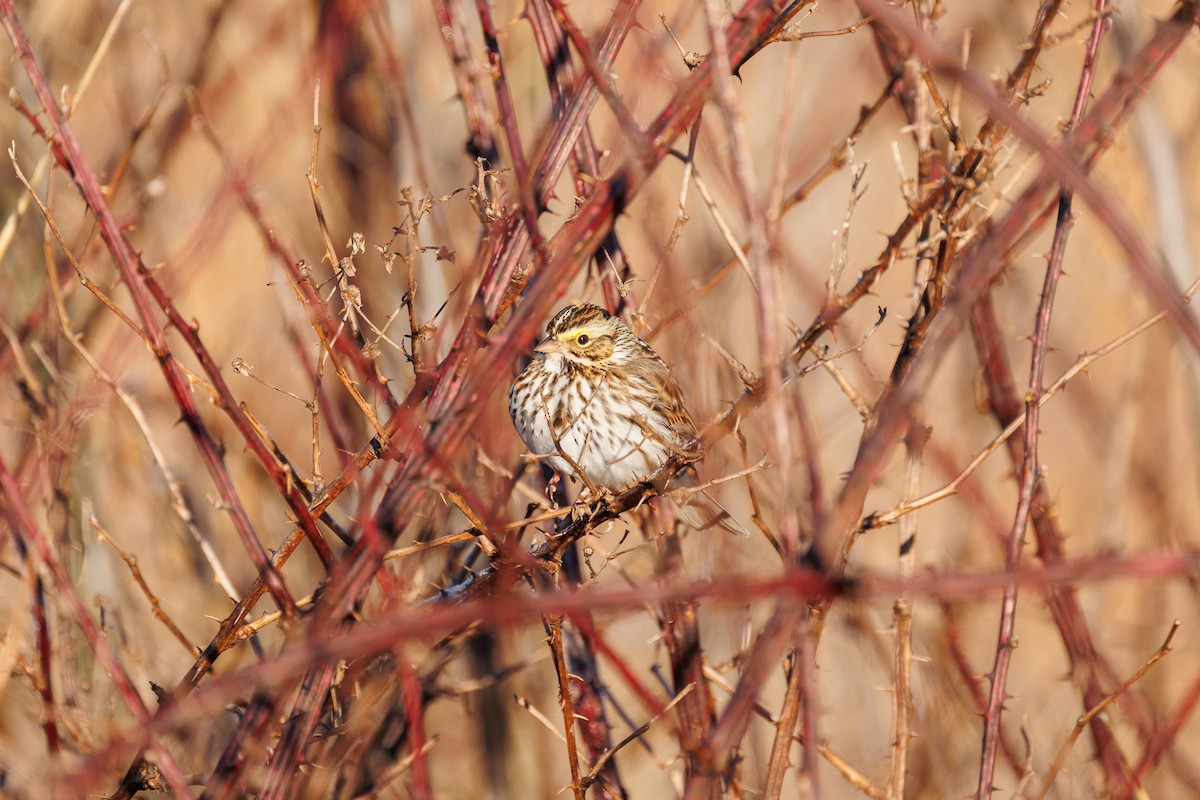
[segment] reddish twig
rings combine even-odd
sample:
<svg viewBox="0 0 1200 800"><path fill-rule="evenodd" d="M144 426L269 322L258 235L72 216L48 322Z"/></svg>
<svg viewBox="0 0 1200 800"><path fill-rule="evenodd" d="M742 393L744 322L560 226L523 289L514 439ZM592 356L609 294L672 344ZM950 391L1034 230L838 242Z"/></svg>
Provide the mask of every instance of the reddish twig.
<svg viewBox="0 0 1200 800"><path fill-rule="evenodd" d="M61 112L45 75L33 54L28 40L11 0L0 0L2 21L52 127L51 143L62 166L68 170L100 226L100 232L130 292L147 341L210 473L228 507L244 546L280 607L294 610L294 602L257 536L225 466L219 445L201 421L187 380L166 343L164 329L157 319L152 302L153 281L120 228L96 177L83 155L70 123ZM196 332L178 317L173 322L181 334L197 343ZM227 407L237 420L237 404L231 400ZM250 434L246 443L253 448L258 438Z"/></svg>
<svg viewBox="0 0 1200 800"><path fill-rule="evenodd" d="M1024 567L1015 574L1006 570L977 573L926 573L907 580L864 572L852 579L832 580L822 571L797 567L775 577L724 575L718 581L692 580L617 589L553 592L530 595L511 594L501 604L488 595L455 604L443 603L400 609L369 627L356 627L336 639L311 639L264 662L213 679L201 688L162 707L147 724L127 729L92 755L99 761L116 751L145 742L245 694L249 687L291 685L315 663L356 658L392 650L398 641L462 629L481 620L496 628L518 627L552 612L573 616L584 610L596 614L667 602L708 602L741 606L753 599L773 598L789 609L836 595L863 599L903 595L945 601L977 600L1015 583L1022 587L1043 589L1103 580L1160 580L1171 577L1200 575L1200 551L1159 553L1119 559L1107 555L1038 568ZM773 664L761 663L755 653L768 649L756 643L742 666L740 686L761 686ZM728 752L717 746L733 734L720 727L732 725L728 704L709 741L715 767ZM760 641L775 642L793 631L778 623L786 618L778 613L764 625ZM732 700L754 714L755 694L747 689ZM649 704L655 714L662 710L661 700Z"/></svg>
<svg viewBox="0 0 1200 800"><path fill-rule="evenodd" d="M1006 550L1006 566L1014 571L1019 565L1040 471L1038 459L1040 400L1044 392L1044 373L1052 309L1073 219L1071 210L1073 191L1065 187L1059 196L1057 222L1048 258L1044 282L1036 313L1029 381L1026 396L1022 462L1018 471L1019 489L1018 501ZM1000 728L1000 719L1007 694L1007 675L1013 647L1017 593L1016 586L1006 589L1002 603L1000 624L988 702L984 710L984 728L979 780L975 796L980 800L991 798ZM1085 56L1073 111L1065 129L1067 135L1080 123L1090 93L1098 51L1107 25L1104 15L1108 0L1097 0L1098 16L1094 23ZM1110 785L1121 778L1120 763L1111 747L1111 737L1097 736Z"/></svg>
<svg viewBox="0 0 1200 800"><path fill-rule="evenodd" d="M579 758L576 732L577 728L571 686L571 676L567 666L563 636L563 617L559 615L550 615L544 621L549 633L549 645L551 649L558 682L559 703L563 721L568 763L571 774L571 789L576 800L584 800L586 788L583 784Z"/></svg>
<svg viewBox="0 0 1200 800"><path fill-rule="evenodd" d="M52 547L48 537L34 520L30 509L26 507L20 488L4 461L0 457L0 492L5 498L4 510L14 534L22 540L22 549L30 548L50 572L57 592L66 602L74 619L99 661L104 665L131 714L142 725L148 725L152 717L133 684L132 680L114 652L106 637L102 635L89 613L86 606ZM158 762L158 766L165 776L170 790L177 798L188 798L187 783L179 766L170 753L150 738L147 743L154 743L153 750ZM48 658L49 649L39 645L39 653L43 659ZM45 625L43 620L40 636L45 637ZM43 669L49 669L50 664L43 661ZM53 704L51 695L48 701Z"/></svg>

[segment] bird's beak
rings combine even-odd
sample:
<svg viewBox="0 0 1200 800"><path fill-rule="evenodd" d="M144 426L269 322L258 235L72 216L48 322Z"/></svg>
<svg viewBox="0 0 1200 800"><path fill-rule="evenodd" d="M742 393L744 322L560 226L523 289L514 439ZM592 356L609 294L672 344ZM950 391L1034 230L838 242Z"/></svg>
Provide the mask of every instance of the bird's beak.
<svg viewBox="0 0 1200 800"><path fill-rule="evenodd" d="M535 352L543 354L548 354L561 353L563 349L562 343L556 338L551 337L544 340L535 347Z"/></svg>

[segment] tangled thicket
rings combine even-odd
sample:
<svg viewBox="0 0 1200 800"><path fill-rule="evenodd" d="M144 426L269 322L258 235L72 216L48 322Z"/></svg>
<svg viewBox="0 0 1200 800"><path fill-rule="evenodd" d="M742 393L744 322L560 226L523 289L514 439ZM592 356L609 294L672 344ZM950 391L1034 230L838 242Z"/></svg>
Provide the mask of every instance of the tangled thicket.
<svg viewBox="0 0 1200 800"><path fill-rule="evenodd" d="M564 0L139 3L0 0L13 88L3 131L12 144L0 245L0 791L10 796L338 797L1088 797L1179 796L1200 784L1199 672L1200 472L1200 327L1190 306L1200 153L1200 3L918 0L568 3ZM606 304L672 363L707 450L698 472L751 537L688 528L644 485L587 504L519 446L504 400L549 315L571 300Z"/></svg>

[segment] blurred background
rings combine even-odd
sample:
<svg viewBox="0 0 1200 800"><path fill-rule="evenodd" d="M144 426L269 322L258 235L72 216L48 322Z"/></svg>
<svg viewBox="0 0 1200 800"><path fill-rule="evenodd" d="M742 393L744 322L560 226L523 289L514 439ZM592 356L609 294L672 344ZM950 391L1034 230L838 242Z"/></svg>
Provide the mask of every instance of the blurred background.
<svg viewBox="0 0 1200 800"><path fill-rule="evenodd" d="M374 432L326 364L318 464L313 461L312 379L321 349L290 283L286 260L306 262L335 315L342 311L309 187L315 112L321 131L316 173L326 228L339 259L359 232L366 248L352 257L375 368L397 398L414 386L407 292L423 333L416 345L428 369L446 356L482 277L485 227L471 190L480 175L468 112L499 116L475 10L451 0L471 61L454 67L438 2L129 2L41 0L17 5L21 20L130 241L204 341L234 394L314 488L332 479ZM130 557L185 641L203 648L255 575L152 355L116 317L80 286L35 205L16 217L25 189L5 167L0 200L12 227L0 261L0 452L145 701L154 706L151 684L173 689L196 657L159 619L104 531ZM1178 726L1143 780L1148 796L1189 797L1200 777L1200 721L1190 714L1200 662L1200 625L1193 568L1148 581L1127 564L1134 556L1196 552L1200 511L1198 358L1163 323L1100 358L1041 410L1040 473L1069 559L1112 559L1107 575L1074 586L1110 692L1156 652L1177 618L1174 650L1104 715L1131 772L1165 727ZM800 31L841 33L768 45L733 81L762 205L821 176L771 231L778 272L776 336L791 343L828 301L876 262L920 191L913 131L898 102L886 101L847 148L847 137L889 84L870 28L853 2L828 2L800 12ZM744 388L721 349L763 375L753 284L721 231L744 245L749 235L720 114L708 107L683 208L684 161L668 156L615 224L628 269L624 313L673 367L699 422L717 416ZM570 782L554 668L537 620L490 633L485 658L469 647L440 671L426 713L428 779L436 797L557 797ZM52 778L87 769L98 795L113 792L136 749L117 745L133 719L51 589L46 612L61 748L50 754L32 612L32 582L4 517L0 534L0 792L39 797ZM775 528L789 507L813 531L808 466L827 505L854 463L868 410L887 386L920 292L911 237L875 287L822 338L838 369L809 372L788 387L792 482L783 484L777 463L750 478L765 526ZM1200 47L1193 31L1095 165L1094 183L1131 218L1183 290L1194 280L1200 181ZM997 642L998 593L987 590L967 601L914 596L913 733L906 797L961 797L974 790L979 771L980 707ZM816 654L818 738L870 784L856 787L826 760L818 777L821 797L885 796L893 751L894 597L834 602ZM996 797L1034 791L1082 712L1085 673L1100 667L1074 659L1037 586L1020 594ZM1157 312L1104 224L1079 200L1050 331L1045 383ZM1000 571L1018 494L1011 459L1001 447L951 496L915 514L914 573L946 575ZM946 353L917 410L931 434L910 497L946 486L998 434L976 349L965 332ZM687 51L710 50L702 3L643 2L611 73L636 123L648 125L690 75L661 17ZM453 456L457 477L515 521L546 493L542 473L523 463L505 405L517 362L488 395L471 444ZM1038 3L947 0L936 4L935 38L986 82L999 85L1020 59ZM1051 137L1071 112L1094 8L1077 2L1055 16L1020 113ZM683 537L683 577L776 576L785 565L758 528L746 479L713 490L754 536L700 530ZM551 95L522 1L491 4L526 161L552 122ZM1048 224L1010 259L990 295L1019 397L1025 393L1034 320L1052 229ZM199 381L192 390L265 547L275 549L293 528L277 490ZM642 510L600 529L581 543L599 588L647 585L661 575L651 516ZM56 168L32 181L84 272L127 312L130 299L69 177ZM615 758L628 797L675 797L685 769L672 725L663 720ZM731 685L773 602L700 604L705 662ZM649 607L597 616L597 623L631 669L667 701L660 622ZM1174 6L1171 2L1117 2L1097 63L1094 94L1100 94ZM1042 170L1041 156L1016 138L1004 138L975 195L975 235ZM188 774L209 772L238 720L230 710L179 724L165 740ZM772 448L771 415L758 410L718 443L699 470L709 480L756 465ZM477 553L440 549L387 563L408 600L426 597L463 561L482 566ZM1049 797L1098 797L1107 785L1089 731L1074 745ZM896 574L899 536L895 526L864 533L849 555L848 573ZM58 275L71 323L94 358L143 411L146 427L68 344L47 285ZM622 678L601 672L615 742L651 716ZM603 99L589 117L604 179L629 155L629 142ZM740 791L757 796L775 728L756 718L740 747ZM906 495L904 446L896 444L867 496L863 514L892 510ZM11 104L0 113L0 132L28 177L48 148ZM272 625L216 662L217 676L271 657L285 637ZM442 501L412 523L400 546L461 530L471 523ZM944 77L935 80L967 143L983 124L987 110ZM329 509L351 533L377 498L367 488L375 464ZM300 548L283 571L297 597L312 593L325 574L310 549ZM551 237L576 210L577 182L568 168L540 225ZM334 796L330 751L314 745L307 796ZM583 269L563 301L603 302L602 266ZM610 21L610 3L567 4L588 38ZM447 630L398 645L395 658L427 665ZM493 184L502 204L518 202L504 137ZM36 110L30 83L5 38L11 91ZM421 796L402 769L369 796ZM776 669L757 697L775 714L787 677ZM81 81L114 17L118 20L81 98ZM814 783L791 774L782 796L811 796ZM369 708L338 731L373 730ZM191 532L175 511L181 498L195 519ZM845 162L822 174L832 153ZM162 466L179 482L174 498Z"/></svg>

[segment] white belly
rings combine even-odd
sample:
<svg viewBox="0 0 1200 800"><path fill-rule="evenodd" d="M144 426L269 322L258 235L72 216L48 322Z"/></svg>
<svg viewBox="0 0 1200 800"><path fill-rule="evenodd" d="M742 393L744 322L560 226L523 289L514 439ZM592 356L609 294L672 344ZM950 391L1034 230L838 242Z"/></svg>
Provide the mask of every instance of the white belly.
<svg viewBox="0 0 1200 800"><path fill-rule="evenodd" d="M543 457L556 471L578 478L577 466L586 474L587 480L598 487L619 489L646 478L659 468L678 446L671 431L662 423L655 425L649 404L636 404L630 415L627 397L617 402L612 381L601 378L559 399L540 392L531 404L516 388L510 393L510 411L519 434L532 453ZM562 368L559 354L545 357L545 366L555 372ZM535 393L543 387L528 387L526 393Z"/></svg>

